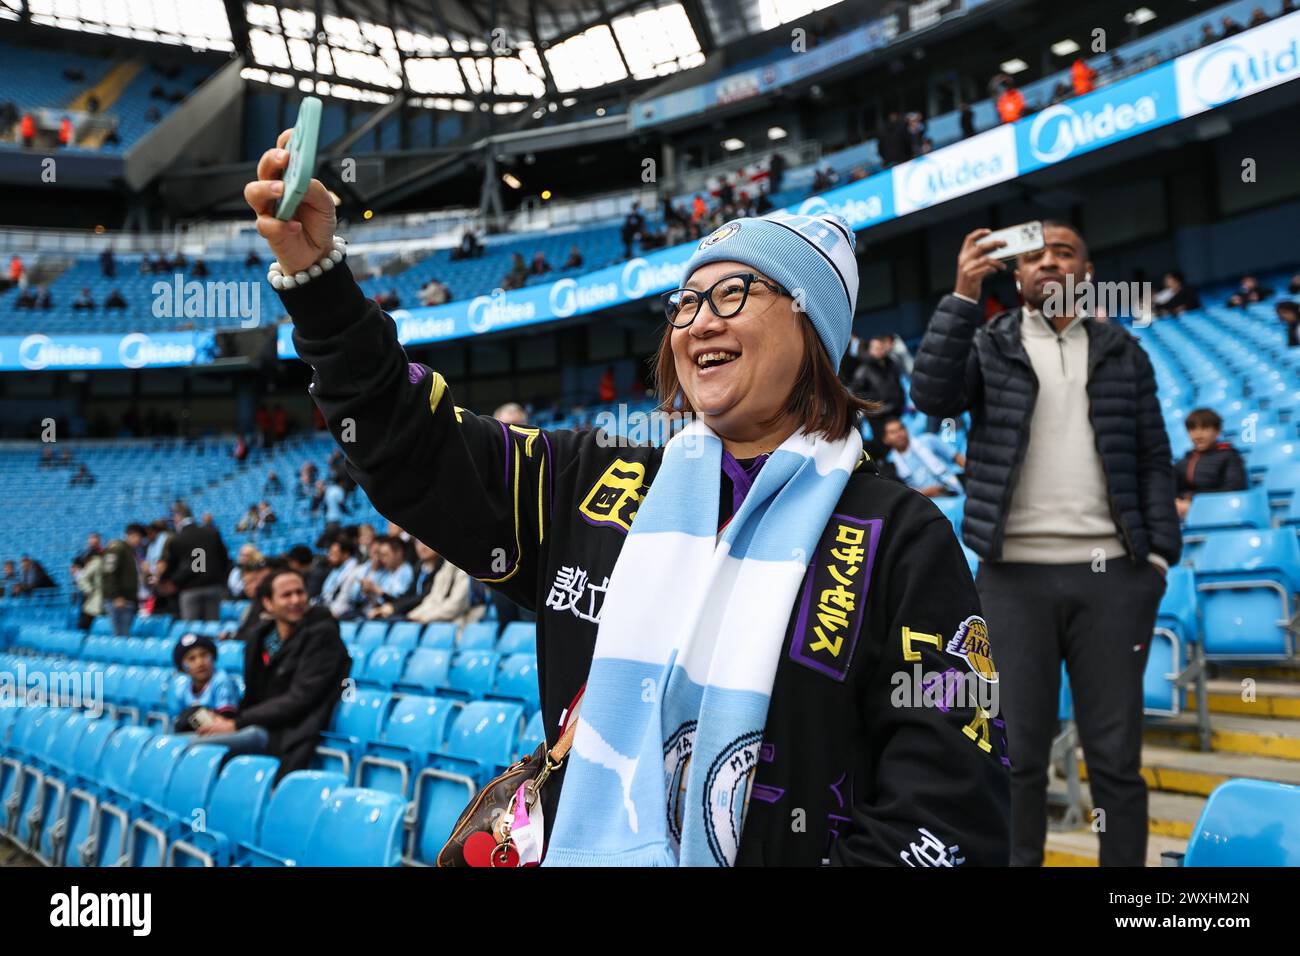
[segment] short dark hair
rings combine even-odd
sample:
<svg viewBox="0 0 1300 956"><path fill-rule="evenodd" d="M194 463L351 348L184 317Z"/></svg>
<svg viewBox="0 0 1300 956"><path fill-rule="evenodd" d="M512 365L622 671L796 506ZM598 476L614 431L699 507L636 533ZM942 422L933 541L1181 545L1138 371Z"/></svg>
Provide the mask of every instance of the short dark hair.
<svg viewBox="0 0 1300 956"><path fill-rule="evenodd" d="M1049 228L1059 228L1068 230L1074 233L1079 239L1083 246L1083 251L1086 259L1089 252L1087 241L1079 227L1072 223L1063 219L1055 218L1046 218L1041 221L1044 231Z"/></svg>
<svg viewBox="0 0 1300 956"><path fill-rule="evenodd" d="M125 529L127 534L136 533L142 536L147 535L147 529L142 525L138 523L129 523Z"/></svg>
<svg viewBox="0 0 1300 956"><path fill-rule="evenodd" d="M1190 412L1185 419L1185 426L1188 430L1200 427L1208 427L1218 430L1222 430L1222 419L1215 411L1209 408L1197 408Z"/></svg>
<svg viewBox="0 0 1300 956"><path fill-rule="evenodd" d="M880 424L880 430L882 435L889 426L896 423L906 428L905 424L898 416L890 416L883 419Z"/></svg>
<svg viewBox="0 0 1300 956"><path fill-rule="evenodd" d="M349 555L355 555L358 545L354 536L345 532L340 532L333 537L331 541L331 545L337 545L344 554Z"/></svg>
<svg viewBox="0 0 1300 956"><path fill-rule="evenodd" d="M299 544L294 546L288 551L286 556L288 560L296 563L310 565L314 559L314 554L310 547L304 544Z"/></svg>
<svg viewBox="0 0 1300 956"><path fill-rule="evenodd" d="M880 403L856 397L842 382L811 322L801 313L795 312L803 342L803 358L795 379L795 385L777 418L789 412L809 434L821 434L829 441L838 441L857 427L859 413L870 415L880 407ZM677 376L671 342L672 327L665 324L659 350L655 360L655 377L659 412L672 412L675 400L680 393L682 413L695 414Z"/></svg>
<svg viewBox="0 0 1300 956"><path fill-rule="evenodd" d="M1300 303L1289 300L1284 300L1276 303L1275 308L1278 313L1286 311L1300 316Z"/></svg>
<svg viewBox="0 0 1300 956"><path fill-rule="evenodd" d="M305 584L305 579L301 573L289 567L280 560L267 563L270 569L268 573L259 584L255 593L259 603L270 599L273 593L274 583L279 577L289 574L296 576Z"/></svg>

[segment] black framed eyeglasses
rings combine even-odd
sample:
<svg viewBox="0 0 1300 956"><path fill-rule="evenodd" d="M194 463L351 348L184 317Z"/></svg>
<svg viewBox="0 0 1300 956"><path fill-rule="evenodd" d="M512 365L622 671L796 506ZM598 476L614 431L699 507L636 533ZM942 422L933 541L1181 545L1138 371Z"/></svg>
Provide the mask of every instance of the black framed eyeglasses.
<svg viewBox="0 0 1300 956"><path fill-rule="evenodd" d="M704 302L708 301L710 308L720 318L729 318L735 316L744 308L753 289L756 285L778 295L789 294L779 285L753 273L739 273L722 277L705 290L682 288L663 293L661 297L666 318L669 324L677 329L690 326L697 317Z"/></svg>

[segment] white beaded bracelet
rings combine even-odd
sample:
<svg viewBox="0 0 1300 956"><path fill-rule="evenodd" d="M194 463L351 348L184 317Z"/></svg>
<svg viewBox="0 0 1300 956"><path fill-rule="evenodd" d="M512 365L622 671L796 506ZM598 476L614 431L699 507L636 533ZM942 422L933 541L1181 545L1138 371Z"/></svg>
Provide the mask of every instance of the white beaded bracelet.
<svg viewBox="0 0 1300 956"><path fill-rule="evenodd" d="M306 270L287 276L282 272L278 261L272 263L267 274L267 281L274 289L281 291L304 285L312 279L317 278L324 272L330 270L344 259L347 249L347 243L341 236L332 236L332 248L328 253Z"/></svg>

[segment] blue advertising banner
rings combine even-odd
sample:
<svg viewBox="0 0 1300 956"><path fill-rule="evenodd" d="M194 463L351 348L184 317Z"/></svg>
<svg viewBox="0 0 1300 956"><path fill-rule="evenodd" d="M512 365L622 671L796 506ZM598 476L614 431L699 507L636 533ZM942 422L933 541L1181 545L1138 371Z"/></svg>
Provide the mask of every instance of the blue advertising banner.
<svg viewBox="0 0 1300 956"><path fill-rule="evenodd" d="M214 332L209 330L162 333L132 333L112 335L48 335L37 333L24 336L0 336L0 371L30 370L133 369L209 364L214 358Z"/></svg>

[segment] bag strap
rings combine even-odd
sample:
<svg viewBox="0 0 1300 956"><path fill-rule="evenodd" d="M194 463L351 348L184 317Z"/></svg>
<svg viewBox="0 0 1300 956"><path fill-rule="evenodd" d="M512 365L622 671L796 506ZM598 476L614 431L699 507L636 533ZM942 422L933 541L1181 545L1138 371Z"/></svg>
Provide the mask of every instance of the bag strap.
<svg viewBox="0 0 1300 956"><path fill-rule="evenodd" d="M553 748L547 753L548 761L555 766L559 766L567 755L572 745L577 729L577 718L583 696L585 692L585 682L566 710L565 723L560 737Z"/></svg>

